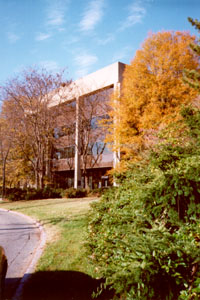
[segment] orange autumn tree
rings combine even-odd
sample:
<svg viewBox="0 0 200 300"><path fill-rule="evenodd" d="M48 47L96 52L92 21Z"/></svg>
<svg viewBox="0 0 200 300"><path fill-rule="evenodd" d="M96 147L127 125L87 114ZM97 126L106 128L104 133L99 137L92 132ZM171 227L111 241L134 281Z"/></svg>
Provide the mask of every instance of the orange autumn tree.
<svg viewBox="0 0 200 300"><path fill-rule="evenodd" d="M112 98L111 105L113 109L111 113L111 118L114 122L110 122L109 129L108 140L112 142L115 151L119 150L125 154L125 158L132 159L136 157L141 150L145 148L146 141L153 139L152 131L154 131L177 119L179 111L182 105L190 103L196 96L196 92L188 86L184 84L182 78L184 69L199 69L198 60L192 52L188 44L195 43L195 38L186 32L177 32L169 31L167 32L159 32L155 34L150 34L136 54L130 65L126 66L124 73L122 88L120 96L115 93Z"/></svg>

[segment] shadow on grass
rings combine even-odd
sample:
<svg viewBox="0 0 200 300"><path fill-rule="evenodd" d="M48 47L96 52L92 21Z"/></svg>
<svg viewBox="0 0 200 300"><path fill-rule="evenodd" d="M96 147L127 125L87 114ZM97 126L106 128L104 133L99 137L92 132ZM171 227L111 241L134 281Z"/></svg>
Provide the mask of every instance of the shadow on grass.
<svg viewBox="0 0 200 300"><path fill-rule="evenodd" d="M22 300L86 300L94 299L92 296L92 293L97 291L98 288L104 281L95 279L83 273L74 271L40 271L33 274L27 283L24 288L23 296ZM98 300L108 300L112 299L114 295L112 290L105 290L102 294L95 299Z"/></svg>
<svg viewBox="0 0 200 300"><path fill-rule="evenodd" d="M29 209L36 208L44 206L51 206L61 204L67 204L73 202L92 202L97 200L99 198L97 197L86 197L84 198L54 198L44 199L26 200L12 201L9 203L16 203L16 205L19 201L22 205L22 203L26 203L26 204L30 201L35 201L36 203L36 205L22 206L13 208L14 211L16 211L24 209ZM1 207L3 208L4 205L7 206L9 202L5 201L4 202L0 202ZM46 200L52 200L52 203L49 202L45 202L45 199ZM41 203L39 203L36 201L41 201ZM46 203L42 203L43 201Z"/></svg>
<svg viewBox="0 0 200 300"><path fill-rule="evenodd" d="M16 211L24 209L30 209L39 207L44 206L48 206L66 203L66 202L68 203L69 202L64 199L61 198L57 199L45 199L31 200L27 200L11 201L9 202L5 201L0 203L1 207L6 206L10 203L10 204L14 203L18 204L20 201L21 205L23 203L29 204L29 206L25 205L26 206L14 207L13 210ZM30 205L30 201L35 201L36 203L36 205ZM46 200L55 200L51 202L53 203L45 202L45 201ZM40 203L36 202L38 201L42 202ZM43 201L46 203L42 203Z"/></svg>
<svg viewBox="0 0 200 300"><path fill-rule="evenodd" d="M85 213L81 214L78 214L72 217L66 218L68 217L56 217L46 218L42 218L40 219L40 223L43 225L49 224L56 225L63 222L65 223L68 222L79 222L83 220L84 220L84 219L86 215Z"/></svg>

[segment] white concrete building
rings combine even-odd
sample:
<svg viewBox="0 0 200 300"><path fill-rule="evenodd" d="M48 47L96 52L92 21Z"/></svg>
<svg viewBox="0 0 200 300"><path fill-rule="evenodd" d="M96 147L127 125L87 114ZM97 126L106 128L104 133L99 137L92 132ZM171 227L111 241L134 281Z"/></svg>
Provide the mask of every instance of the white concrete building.
<svg viewBox="0 0 200 300"><path fill-rule="evenodd" d="M111 93L116 90L120 90L122 81L125 64L120 62L116 62L84 77L73 82L68 87L63 87L61 92L62 96L62 103L65 103L70 107L69 120L65 127L68 131L70 126L74 125L74 134L71 135L71 141L70 141L63 137L61 138L66 141L66 147L59 152L59 146L57 149L57 157L54 158L53 163L53 171L55 175L55 180L62 186L69 187L73 185L76 188L80 186L84 187L83 173L87 172L88 182L90 187L93 188L106 186L109 184L106 172L110 169L114 167L118 159L116 153L112 153L106 146L104 150L102 145L103 152L99 155L99 159L95 161L94 156L93 159L93 163L85 163L83 159L84 152L81 148L84 142L81 143L84 133L84 127L81 131L80 122L81 107L84 100L87 106L87 101L95 103L93 99L98 99L98 105L108 101ZM96 122L97 117L100 118L102 113L101 109L96 108L94 112L97 116L93 116L90 120L90 122ZM55 95L53 98L52 107L58 104L60 100L60 95ZM90 144L93 152L97 151L98 143L95 144L94 137L93 140ZM84 112L89 115L89 110L92 109L88 107ZM66 153L66 157L62 154L62 153Z"/></svg>

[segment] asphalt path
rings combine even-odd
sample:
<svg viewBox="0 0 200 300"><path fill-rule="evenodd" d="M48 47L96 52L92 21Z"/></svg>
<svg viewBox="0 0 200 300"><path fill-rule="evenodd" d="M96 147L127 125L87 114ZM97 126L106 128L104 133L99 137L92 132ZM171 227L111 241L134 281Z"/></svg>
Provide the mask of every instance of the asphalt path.
<svg viewBox="0 0 200 300"><path fill-rule="evenodd" d="M30 273L31 267L37 255L38 249L41 242L41 230L40 226L37 222L26 216L19 213L3 210L0 209L0 244L5 250L6 255L8 260L8 269L6 277L5 298L7 299L11 299L19 286L20 281L22 282L26 274Z"/></svg>

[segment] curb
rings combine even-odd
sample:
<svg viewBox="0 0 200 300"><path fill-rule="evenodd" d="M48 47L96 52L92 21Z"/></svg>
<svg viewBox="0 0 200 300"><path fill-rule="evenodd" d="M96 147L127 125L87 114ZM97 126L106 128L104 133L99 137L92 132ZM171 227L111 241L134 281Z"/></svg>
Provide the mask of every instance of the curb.
<svg viewBox="0 0 200 300"><path fill-rule="evenodd" d="M20 215L32 222L34 222L36 227L39 229L40 233L40 240L39 244L36 249L35 249L33 258L31 262L25 272L21 280L20 281L15 293L13 297L12 296L12 300L20 300L22 295L23 288L25 284L30 277L31 275L34 271L36 264L43 252L46 241L46 234L44 230L42 225L39 222L32 218L19 212L17 212L10 210L0 208L0 210L15 214Z"/></svg>

